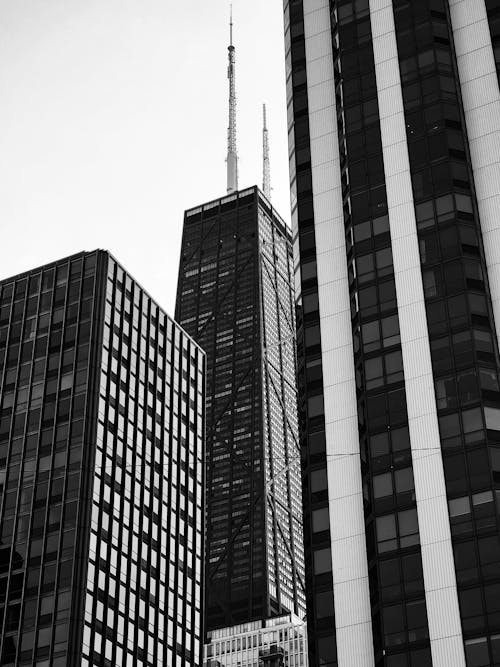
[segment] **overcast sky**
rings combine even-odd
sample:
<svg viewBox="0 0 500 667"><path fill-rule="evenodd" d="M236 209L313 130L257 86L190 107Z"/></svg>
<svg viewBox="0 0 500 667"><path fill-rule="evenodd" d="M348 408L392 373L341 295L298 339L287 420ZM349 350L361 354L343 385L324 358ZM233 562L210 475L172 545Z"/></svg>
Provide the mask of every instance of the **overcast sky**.
<svg viewBox="0 0 500 667"><path fill-rule="evenodd" d="M0 0L0 279L81 250L108 248L167 311L173 314L184 210L226 194L225 160L227 128L227 57L229 2L216 0ZM282 0L233 0L238 104L238 141L240 188L262 183L262 102L267 102L270 135L273 202L285 220L289 220L289 208Z"/></svg>

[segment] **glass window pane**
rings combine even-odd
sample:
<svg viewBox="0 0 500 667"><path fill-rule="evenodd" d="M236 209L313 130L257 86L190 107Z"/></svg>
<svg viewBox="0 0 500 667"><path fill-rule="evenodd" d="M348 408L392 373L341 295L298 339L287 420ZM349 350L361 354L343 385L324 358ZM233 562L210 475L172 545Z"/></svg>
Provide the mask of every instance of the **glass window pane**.
<svg viewBox="0 0 500 667"><path fill-rule="evenodd" d="M500 409L497 409L489 407L485 407L484 409L486 425L487 429L500 431Z"/></svg>
<svg viewBox="0 0 500 667"><path fill-rule="evenodd" d="M397 493L402 493L410 491L414 489L413 473L411 468L406 468L404 469L395 471L395 485Z"/></svg>
<svg viewBox="0 0 500 667"><path fill-rule="evenodd" d="M395 515L388 515L380 517L376 518L377 538L379 542L392 539L396 537L396 530Z"/></svg>
<svg viewBox="0 0 500 667"><path fill-rule="evenodd" d="M310 476L311 492L317 492L322 491L327 489L327 473L326 468L320 468L322 469L312 471Z"/></svg>
<svg viewBox="0 0 500 667"><path fill-rule="evenodd" d="M385 473L374 477L373 480L374 498L380 498L392 495L393 490L392 485L392 478L391 473Z"/></svg>
<svg viewBox="0 0 500 667"><path fill-rule="evenodd" d="M312 528L314 533L321 532L329 529L329 512L327 507L318 509L312 511Z"/></svg>
<svg viewBox="0 0 500 667"><path fill-rule="evenodd" d="M486 638L479 638L465 641L465 647L467 662L467 667L489 667L490 663Z"/></svg>
<svg viewBox="0 0 500 667"><path fill-rule="evenodd" d="M330 547L322 549L316 550L314 553L314 573L315 575L326 573L331 571L331 551Z"/></svg>
<svg viewBox="0 0 500 667"><path fill-rule="evenodd" d="M319 618L331 617L334 615L333 594L331 590L316 593L315 598L316 616L319 620Z"/></svg>
<svg viewBox="0 0 500 667"><path fill-rule="evenodd" d="M418 532L418 524L416 508L411 510L404 511L398 513L399 530L400 536L404 536L413 534Z"/></svg>
<svg viewBox="0 0 500 667"><path fill-rule="evenodd" d="M470 501L468 496L460 498L454 499L449 501L449 509L450 517L455 517L470 514Z"/></svg>

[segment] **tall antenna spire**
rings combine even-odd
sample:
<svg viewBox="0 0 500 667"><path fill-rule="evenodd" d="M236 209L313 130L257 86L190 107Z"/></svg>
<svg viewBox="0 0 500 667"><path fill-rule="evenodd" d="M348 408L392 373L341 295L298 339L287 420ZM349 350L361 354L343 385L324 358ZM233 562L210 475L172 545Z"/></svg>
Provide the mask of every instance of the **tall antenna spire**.
<svg viewBox="0 0 500 667"><path fill-rule="evenodd" d="M229 90L229 117L228 136L227 169L227 192L231 193L238 190L238 171L236 141L236 101L235 78L235 48L233 45L233 31L232 4L230 7L230 44L228 48L228 57L229 63L228 68Z"/></svg>
<svg viewBox="0 0 500 667"><path fill-rule="evenodd" d="M269 142L267 125L266 112L266 106L267 105L263 104L263 191L265 196L270 200L271 194L270 168L269 151Z"/></svg>

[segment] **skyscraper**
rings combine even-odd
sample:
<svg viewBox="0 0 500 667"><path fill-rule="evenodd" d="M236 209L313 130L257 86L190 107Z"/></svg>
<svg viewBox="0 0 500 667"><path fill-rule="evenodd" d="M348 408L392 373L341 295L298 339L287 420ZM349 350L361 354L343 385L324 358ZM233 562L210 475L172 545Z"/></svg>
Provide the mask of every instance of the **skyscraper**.
<svg viewBox="0 0 500 667"><path fill-rule="evenodd" d="M289 230L256 186L186 211L185 216L175 318L207 353L207 402L206 475L207 497L205 591L205 622L207 631L294 613L302 617L304 612L302 513L295 376L295 327L292 256Z"/></svg>
<svg viewBox="0 0 500 667"><path fill-rule="evenodd" d="M199 664L201 631L203 432L204 354L106 251L79 254L0 282L0 527L0 661L1 665L190 665Z"/></svg>
<svg viewBox="0 0 500 667"><path fill-rule="evenodd" d="M500 665L500 555L499 526L500 434L498 333L500 324L500 102L498 75L499 2L480 0L284 0L293 229L296 251L296 295L298 303L300 390L304 418L302 430L310 664L334 666L443 667Z"/></svg>

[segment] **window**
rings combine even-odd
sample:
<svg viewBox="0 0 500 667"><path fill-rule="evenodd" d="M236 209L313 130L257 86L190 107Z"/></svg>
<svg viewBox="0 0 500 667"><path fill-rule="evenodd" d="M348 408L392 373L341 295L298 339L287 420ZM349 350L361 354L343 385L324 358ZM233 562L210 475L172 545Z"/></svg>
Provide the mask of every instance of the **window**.
<svg viewBox="0 0 500 667"><path fill-rule="evenodd" d="M486 610L490 627L498 627L500 618L500 584L488 584L484 589L486 604Z"/></svg>
<svg viewBox="0 0 500 667"><path fill-rule="evenodd" d="M406 605L407 618L409 641L411 642L421 640L428 637L427 617L426 610L425 599L408 602Z"/></svg>
<svg viewBox="0 0 500 667"><path fill-rule="evenodd" d="M374 496L376 499L391 495L392 495L393 491L392 481L392 477L391 473L384 473L384 474L375 476L373 479Z"/></svg>
<svg viewBox="0 0 500 667"><path fill-rule="evenodd" d="M376 526L378 549L379 553L392 550L397 548L396 529L396 520L395 515L389 515L376 518Z"/></svg>
<svg viewBox="0 0 500 667"><path fill-rule="evenodd" d="M329 530L329 512L327 507L323 508L312 510L312 527L313 533L323 532Z"/></svg>
<svg viewBox="0 0 500 667"><path fill-rule="evenodd" d="M484 492L478 493L472 495L472 503L475 521L478 527L487 527L495 524L495 505L492 491L488 491Z"/></svg>
<svg viewBox="0 0 500 667"><path fill-rule="evenodd" d="M319 454L324 452L326 446L325 439L325 435L324 431L320 431L322 432L312 433L308 437L309 454Z"/></svg>
<svg viewBox="0 0 500 667"><path fill-rule="evenodd" d="M473 408L475 409L466 410L462 412L463 429L466 443L472 443L477 441L483 439L484 433L483 416L480 408Z"/></svg>
<svg viewBox="0 0 500 667"><path fill-rule="evenodd" d="M489 537L485 537L478 540L479 556L483 577L486 579L500 576L500 538L496 535Z"/></svg>
<svg viewBox="0 0 500 667"><path fill-rule="evenodd" d="M379 291L380 307L381 311L389 310L396 307L396 293L394 280L392 279L379 284Z"/></svg>
<svg viewBox="0 0 500 667"><path fill-rule="evenodd" d="M394 473L395 485L396 493L405 493L410 492L414 490L414 484L413 473L411 468L406 468L401 470L396 470Z"/></svg>
<svg viewBox="0 0 500 667"><path fill-rule="evenodd" d="M359 283L369 281L375 279L375 274L374 257L371 253L366 255L361 255L356 258L356 270Z"/></svg>
<svg viewBox="0 0 500 667"><path fill-rule="evenodd" d="M331 551L330 547L314 551L314 574L317 575L323 574L331 572Z"/></svg>
<svg viewBox="0 0 500 667"><path fill-rule="evenodd" d="M382 327L382 332L383 346L386 347L400 343L400 334L398 318L396 315L390 317L382 319L381 323Z"/></svg>
<svg viewBox="0 0 500 667"><path fill-rule="evenodd" d="M305 339L306 347L311 347L320 343L320 329L319 325L313 325L305 328Z"/></svg>
<svg viewBox="0 0 500 667"><path fill-rule="evenodd" d="M438 409L442 409L457 408L458 406L457 390L455 380L455 376L451 376L447 378L441 378L435 381L435 386L437 405Z"/></svg>
<svg viewBox="0 0 500 667"><path fill-rule="evenodd" d="M378 552L382 553L399 548L404 548L419 543L418 524L416 509L412 509L376 518L376 527Z"/></svg>
<svg viewBox="0 0 500 667"><path fill-rule="evenodd" d="M470 501L468 496L455 499L449 501L449 508L450 522L453 535L457 535L471 530L472 526L471 521L471 514Z"/></svg>
<svg viewBox="0 0 500 667"><path fill-rule="evenodd" d="M491 649L492 651L494 663L500 662L500 633L495 635L491 635L490 638ZM500 54L500 48L499 50L499 56Z"/></svg>
<svg viewBox="0 0 500 667"><path fill-rule="evenodd" d="M326 637L322 637L317 639L317 657L319 661L319 665L323 667L331 667L335 664L334 659L336 655L336 649L335 640L333 636Z"/></svg>
<svg viewBox="0 0 500 667"><path fill-rule="evenodd" d="M313 382L322 379L322 362L321 358L313 359L308 358L306 362L306 372L307 382Z"/></svg>
<svg viewBox="0 0 500 667"><path fill-rule="evenodd" d="M499 392L498 378L496 370L484 368L479 368L479 377L481 389L487 391Z"/></svg>
<svg viewBox="0 0 500 667"><path fill-rule="evenodd" d="M306 314L318 311L319 305L318 298L318 294L319 293L315 292L310 294L303 294L303 308L304 314Z"/></svg>
<svg viewBox="0 0 500 667"><path fill-rule="evenodd" d="M382 357L377 357L370 359L366 360L365 364L365 368L366 388L369 389L375 388L384 385Z"/></svg>
<svg viewBox="0 0 500 667"><path fill-rule="evenodd" d="M334 616L333 591L328 590L315 593L315 600L316 618L321 619Z"/></svg>
<svg viewBox="0 0 500 667"><path fill-rule="evenodd" d="M471 488L474 490L490 486L490 469L487 450L485 447L479 448L479 447L467 453L467 462L469 473Z"/></svg>
<svg viewBox="0 0 500 667"><path fill-rule="evenodd" d="M486 424L486 429L500 431L500 409L493 408L489 407L485 407L484 412Z"/></svg>
<svg viewBox="0 0 500 667"><path fill-rule="evenodd" d="M325 467L320 469L311 471L310 478L310 487L312 493L323 491L327 489L327 472Z"/></svg>
<svg viewBox="0 0 500 667"><path fill-rule="evenodd" d="M485 637L465 641L465 648L467 663L467 667L489 667L490 663L487 641Z"/></svg>
<svg viewBox="0 0 500 667"><path fill-rule="evenodd" d="M304 281L316 278L317 274L316 264L316 260L309 260L311 261L305 262L301 265L302 281Z"/></svg>
<svg viewBox="0 0 500 667"><path fill-rule="evenodd" d="M401 548L413 545L419 543L417 513L415 508L410 510L404 511L398 513L398 517L400 541Z"/></svg>
<svg viewBox="0 0 500 667"><path fill-rule="evenodd" d="M374 286L359 290L359 307L362 312L367 316L371 314L375 314L377 311L377 293L376 288Z"/></svg>
<svg viewBox="0 0 500 667"><path fill-rule="evenodd" d="M423 279L424 293L426 298L438 296L438 290L437 286L439 283L434 269L429 269L431 270L424 271L422 275Z"/></svg>
<svg viewBox="0 0 500 667"><path fill-rule="evenodd" d="M403 380L403 364L400 350L387 354L383 357L376 357L365 361L366 389L372 389L381 386L385 383L390 383Z"/></svg>
<svg viewBox="0 0 500 667"><path fill-rule="evenodd" d="M376 276L381 277L391 274L393 270L392 255L391 248L385 248L378 251L374 254L369 254L357 256L356 261L356 272L360 283L369 281L375 279ZM359 229L357 233L358 238L363 233L363 229ZM369 228L365 230L368 232Z"/></svg>
<svg viewBox="0 0 500 667"><path fill-rule="evenodd" d="M486 331L475 329L473 331L474 342L475 341L476 352L484 352L490 354L494 353L491 334Z"/></svg>
<svg viewBox="0 0 500 667"><path fill-rule="evenodd" d="M317 417L324 414L323 395L322 394L308 398L308 411L307 413L309 418Z"/></svg>
<svg viewBox="0 0 500 667"><path fill-rule="evenodd" d="M460 584L466 584L475 580L478 575L477 560L475 546L473 541L468 541L466 542L461 542L454 545L454 552L457 577L457 582Z"/></svg>
<svg viewBox="0 0 500 667"><path fill-rule="evenodd" d="M401 563L403 575L404 586L406 595L411 595L423 591L423 573L421 555L418 553L405 556L401 559Z"/></svg>
<svg viewBox="0 0 500 667"><path fill-rule="evenodd" d="M369 221L354 225L354 238L356 242L362 241L371 238L371 225Z"/></svg>
<svg viewBox="0 0 500 667"><path fill-rule="evenodd" d="M433 663L432 664L431 650L427 648L424 649L412 650L411 655L411 667L432 667Z"/></svg>
<svg viewBox="0 0 500 667"><path fill-rule="evenodd" d="M405 642L404 617L403 604L399 604L386 607L384 607L382 612L385 642L387 646L394 646Z"/></svg>
<svg viewBox="0 0 500 667"><path fill-rule="evenodd" d="M376 251L376 262L377 272L379 277L390 275L393 271L393 267L392 252L391 247Z"/></svg>
<svg viewBox="0 0 500 667"><path fill-rule="evenodd" d="M380 585L382 592L382 599L385 601L389 601L397 599L401 596L399 561L396 558L391 560L384 560L379 562L379 575Z"/></svg>
<svg viewBox="0 0 500 667"><path fill-rule="evenodd" d="M410 439L408 426L396 429L393 429L391 433L392 447L394 452L410 449Z"/></svg>
<svg viewBox="0 0 500 667"><path fill-rule="evenodd" d="M362 325L362 332L363 348L365 352L368 352L380 348L380 341L379 320L374 321Z"/></svg>
<svg viewBox="0 0 500 667"><path fill-rule="evenodd" d="M391 316L380 321L376 320L362 325L363 350L367 352L378 349L382 346L387 347L400 343L399 325L397 316Z"/></svg>

